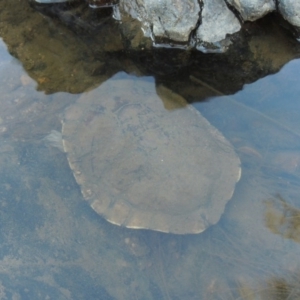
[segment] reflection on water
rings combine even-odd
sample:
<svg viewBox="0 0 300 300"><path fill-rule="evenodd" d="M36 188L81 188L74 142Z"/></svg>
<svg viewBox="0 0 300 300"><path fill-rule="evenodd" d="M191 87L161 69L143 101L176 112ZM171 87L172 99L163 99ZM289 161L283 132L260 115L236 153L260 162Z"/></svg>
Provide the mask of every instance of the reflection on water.
<svg viewBox="0 0 300 300"><path fill-rule="evenodd" d="M278 73L255 82L232 96L220 96L195 105L208 120L221 131L234 146L242 160L243 175L219 222L199 235L176 235L140 230L132 230L110 224L96 214L84 201L67 161L66 154L45 142L45 138L53 129L61 133L61 121L64 111L81 96L64 92L47 95L36 90L37 83L27 75L20 64L8 54L2 42L0 49L1 94L0 103L0 223L0 299L224 299L299 299L299 210L300 104L297 98L300 92L297 83L299 60L291 61ZM194 81L183 81L187 100L196 102L198 93L202 100L204 94L216 97L218 88L208 90L210 82L199 76L194 76L206 82L206 86ZM159 91L164 94L166 107L173 107L164 91ZM197 93L189 93L197 86Z"/></svg>

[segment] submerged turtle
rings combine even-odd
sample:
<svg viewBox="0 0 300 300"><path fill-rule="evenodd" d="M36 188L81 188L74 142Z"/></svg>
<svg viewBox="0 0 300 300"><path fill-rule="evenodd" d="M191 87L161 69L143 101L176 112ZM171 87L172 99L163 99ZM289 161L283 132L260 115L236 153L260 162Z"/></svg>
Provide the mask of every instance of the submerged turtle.
<svg viewBox="0 0 300 300"><path fill-rule="evenodd" d="M217 223L224 210L225 205L232 196L235 185L240 177L240 161L232 146L219 131L208 122L200 113L190 106L179 95L169 92L173 99L165 95L166 88L159 88L158 93L164 101L157 96L154 84L140 80L116 79L105 82L96 90L86 93L73 105L66 110L62 128L63 144L71 168L85 198L96 212L112 223L130 228L141 228L180 234L201 232L211 225Z"/></svg>

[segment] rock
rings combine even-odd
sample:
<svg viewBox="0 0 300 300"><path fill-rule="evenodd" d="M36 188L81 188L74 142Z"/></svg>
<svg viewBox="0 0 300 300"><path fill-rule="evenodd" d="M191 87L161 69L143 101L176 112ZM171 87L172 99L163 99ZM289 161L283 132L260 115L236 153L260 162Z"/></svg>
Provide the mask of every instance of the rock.
<svg viewBox="0 0 300 300"><path fill-rule="evenodd" d="M181 43L187 43L192 31L196 27L199 16L200 7L197 0L187 0L183 1L179 0L163 0L159 1L155 0L120 0L119 5L121 17L126 13L139 20L143 23L143 30L145 35L151 37L155 42L160 39L166 39Z"/></svg>
<svg viewBox="0 0 300 300"><path fill-rule="evenodd" d="M279 0L278 3L278 8L280 13L283 17L285 19L291 24L294 26L298 27L299 30L300 26L300 1L298 0Z"/></svg>
<svg viewBox="0 0 300 300"><path fill-rule="evenodd" d="M232 6L239 12L241 16L244 21L254 21L264 16L270 12L274 11L276 10L275 1L271 0L225 0L228 4ZM293 2L293 0L291 0L287 2Z"/></svg>
<svg viewBox="0 0 300 300"><path fill-rule="evenodd" d="M202 12L197 0L190 0L186 1L178 0L165 0L161 1L153 0L120 0L118 14L122 22L129 14L133 19L137 19L142 23L144 35L153 39L155 45L165 44L168 42L178 45L191 46L189 43L191 35L194 29L197 29L195 34L192 38L193 41L192 46L203 52L225 52L231 40L226 39L227 34L232 34L238 32L241 27L240 22L234 14L227 6L223 0L205 0L202 4Z"/></svg>
<svg viewBox="0 0 300 300"><path fill-rule="evenodd" d="M120 30L123 36L127 36L131 49L138 50L151 49L151 40L154 47L166 47L189 48L193 47L203 52L208 53L225 52L231 43L232 39L228 36L240 31L242 22L258 20L269 13L277 10L291 25L292 32L296 31L297 37L300 32L300 18L297 13L300 11L300 0L195 0L28 0L32 2L45 3L76 2L87 5L92 8L113 7L113 18L121 22Z"/></svg>
<svg viewBox="0 0 300 300"><path fill-rule="evenodd" d="M198 29L196 33L196 37L197 43L196 48L203 52L223 52L226 50L226 46L231 42L229 40L222 43L222 41L226 39L226 34L232 34L239 31L241 27L239 21L235 16L232 11L230 11L224 2L224 0L204 0L202 14L202 22ZM211 45L209 48L207 44Z"/></svg>

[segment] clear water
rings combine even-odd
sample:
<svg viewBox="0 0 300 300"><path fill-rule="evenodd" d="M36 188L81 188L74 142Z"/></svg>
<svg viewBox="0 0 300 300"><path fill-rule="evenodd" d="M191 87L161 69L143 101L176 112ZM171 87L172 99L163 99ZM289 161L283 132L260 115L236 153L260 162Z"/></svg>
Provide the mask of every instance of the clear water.
<svg viewBox="0 0 300 300"><path fill-rule="evenodd" d="M207 93L211 95L205 103L193 98L194 106L232 143L242 162L242 177L219 222L202 233L194 235L175 235L143 230L133 230L112 225L96 214L84 200L68 164L66 156L59 148L49 144L45 138L52 130L60 131L65 108L74 103L81 95L61 92L47 94L38 90L48 79L41 76L36 82L28 75L19 62L8 53L5 44L1 41L0 50L0 214L0 299L299 299L300 249L300 113L299 60L295 59L286 64L278 73L263 78L244 86L243 90L229 96L220 96L216 90L206 85ZM131 75L121 72L120 77L133 76L134 69ZM144 80L154 83L152 78L146 76ZM87 77L81 77L82 82L88 81Z"/></svg>

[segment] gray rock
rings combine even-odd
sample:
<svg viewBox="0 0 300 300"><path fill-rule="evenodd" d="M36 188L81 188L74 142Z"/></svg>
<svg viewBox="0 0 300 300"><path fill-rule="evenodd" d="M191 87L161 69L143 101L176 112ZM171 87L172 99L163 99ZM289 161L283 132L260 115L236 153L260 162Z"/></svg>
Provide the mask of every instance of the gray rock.
<svg viewBox="0 0 300 300"><path fill-rule="evenodd" d="M278 3L278 7L279 11L283 17L284 18L292 25L300 28L300 1L298 0L279 0Z"/></svg>
<svg viewBox="0 0 300 300"><path fill-rule="evenodd" d="M239 21L231 10L229 10L223 0L204 0L202 14L202 21L196 33L196 37L197 43L196 48L204 52L223 52L230 41L224 41L227 34L232 34L239 31L241 27ZM207 47L209 43L213 47Z"/></svg>
<svg viewBox="0 0 300 300"><path fill-rule="evenodd" d="M141 21L143 24L143 30L146 36L151 36L155 40L160 38L164 38L172 40L176 42L188 42L192 30L196 27L199 16L200 7L197 0L159 0L161 1L153 0L120 0L119 5L120 13L122 19L122 14L127 13Z"/></svg>
<svg viewBox="0 0 300 300"><path fill-rule="evenodd" d="M271 0L224 0L229 4L233 6L240 14L244 21L253 21L258 19L262 17L270 12L276 10L275 1ZM294 1L295 0L291 0L290 2Z"/></svg>
<svg viewBox="0 0 300 300"><path fill-rule="evenodd" d="M119 0L118 5L114 5L118 1L110 0L28 0L41 3L54 3L72 1L87 1L91 7L108 6L113 6L113 16L122 23L123 35L128 37L132 49L145 49L151 46L151 39L154 46L161 47L168 47L172 46L185 48L194 47L203 52L225 52L231 43L230 35L238 32L241 28L240 21L254 21L277 9L280 14L298 31L300 30L300 0ZM235 13L236 11L242 20L239 21Z"/></svg>

